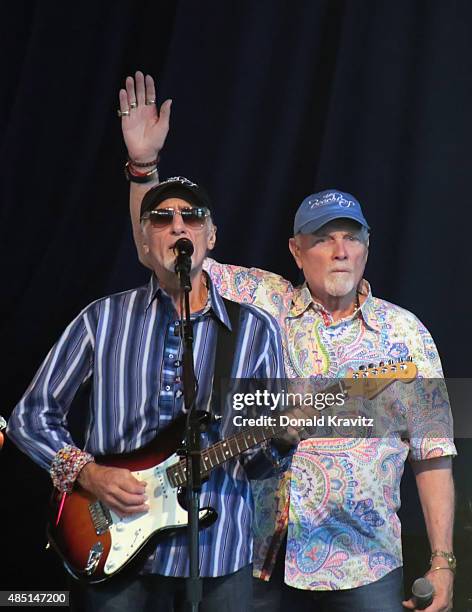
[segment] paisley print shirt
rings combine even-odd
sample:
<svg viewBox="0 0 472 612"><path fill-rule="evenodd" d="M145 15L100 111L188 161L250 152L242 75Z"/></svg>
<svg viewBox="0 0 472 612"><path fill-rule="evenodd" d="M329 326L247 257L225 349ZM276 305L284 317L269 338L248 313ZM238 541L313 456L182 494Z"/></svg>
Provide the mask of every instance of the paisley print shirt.
<svg viewBox="0 0 472 612"><path fill-rule="evenodd" d="M397 512L400 506L400 482L406 459L419 460L456 453L452 438L452 421L446 392L434 382L443 377L439 356L431 335L414 315L400 307L372 296L369 284L364 280L360 282L361 305L353 315L336 322L321 304L314 301L306 285L296 288L280 276L261 270L224 265L208 258L206 268L221 295L236 301L252 303L266 310L277 319L282 331L286 372L290 378L341 377L367 363L412 357L423 386L395 384L382 393L382 401L407 416L409 431L408 440L396 435L379 438L313 438L301 442L293 456L291 469L279 477L253 483L256 513L254 528L254 570L257 577L268 581L281 543L287 533L287 550L285 564L285 582L293 587L311 590L331 590L355 588L377 580L402 564L401 527ZM446 417L439 424L430 418L433 411Z"/></svg>

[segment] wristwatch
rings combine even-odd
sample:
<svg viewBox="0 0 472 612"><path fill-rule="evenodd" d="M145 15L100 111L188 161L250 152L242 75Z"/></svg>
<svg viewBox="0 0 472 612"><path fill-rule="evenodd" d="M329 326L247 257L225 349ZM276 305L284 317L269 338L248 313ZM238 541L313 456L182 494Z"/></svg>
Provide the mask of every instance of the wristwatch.
<svg viewBox="0 0 472 612"><path fill-rule="evenodd" d="M434 557L442 557L446 559L448 566L451 571L455 572L457 564L455 554L451 551L446 551L436 550L432 552L430 560L430 565L432 562Z"/></svg>

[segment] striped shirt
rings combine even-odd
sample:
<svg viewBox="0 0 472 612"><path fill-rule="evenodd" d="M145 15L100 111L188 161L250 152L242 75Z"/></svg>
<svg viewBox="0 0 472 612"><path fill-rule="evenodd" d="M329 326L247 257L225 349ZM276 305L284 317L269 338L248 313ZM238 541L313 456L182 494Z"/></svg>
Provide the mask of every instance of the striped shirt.
<svg viewBox="0 0 472 612"><path fill-rule="evenodd" d="M93 381L86 426L84 449L94 456L129 452L144 445L181 413L183 408L182 353L178 316L170 299L153 276L148 285L100 299L87 306L70 324L50 352L9 420L9 437L41 467L50 469L56 453L66 445L74 443L67 428L67 416L76 392L86 380ZM218 520L200 533L200 567L202 576L211 577L229 574L250 563L252 559L252 535L253 503L250 484L243 465L249 457L233 459L212 471L209 480L203 484L200 505L213 507L218 513ZM280 336L277 325L271 316L253 306L243 306L240 311L240 320L232 371L232 378L284 378ZM194 314L194 367L198 383L197 406L206 407L210 400L218 325L231 326L223 301L210 281L209 303L203 311ZM178 577L188 576L187 534L183 533L160 542L144 571ZM213 442L211 430L207 437Z"/></svg>

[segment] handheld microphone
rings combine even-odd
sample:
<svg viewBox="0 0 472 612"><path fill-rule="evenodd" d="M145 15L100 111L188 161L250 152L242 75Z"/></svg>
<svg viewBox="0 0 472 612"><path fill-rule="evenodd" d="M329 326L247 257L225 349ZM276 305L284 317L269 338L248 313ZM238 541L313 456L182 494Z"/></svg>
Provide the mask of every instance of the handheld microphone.
<svg viewBox="0 0 472 612"><path fill-rule="evenodd" d="M191 257L194 251L193 243L188 238L181 238L176 241L173 249L176 254L175 271L179 277L182 289L189 292L191 289L189 274L191 267Z"/></svg>
<svg viewBox="0 0 472 612"><path fill-rule="evenodd" d="M422 610L430 606L433 600L435 593L434 588L430 581L423 577L415 580L412 586L412 598L414 602L416 610Z"/></svg>

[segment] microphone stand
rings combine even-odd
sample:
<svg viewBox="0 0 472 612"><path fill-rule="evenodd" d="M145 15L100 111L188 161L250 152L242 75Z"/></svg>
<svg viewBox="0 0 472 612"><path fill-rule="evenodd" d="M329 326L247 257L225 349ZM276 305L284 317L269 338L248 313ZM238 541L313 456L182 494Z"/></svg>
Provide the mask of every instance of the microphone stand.
<svg viewBox="0 0 472 612"><path fill-rule="evenodd" d="M184 404L188 411L185 435L185 446L187 485L186 493L188 517L188 528L190 576L186 583L187 600L190 604L192 612L197 612L202 598L202 582L200 577L199 560L199 499L201 488L201 453L200 424L196 407L196 395L197 383L194 370L193 349L193 327L190 317L190 305L189 294L192 289L190 280L191 256L185 252L179 252L176 259L175 270L179 277L185 305L180 314L181 318L180 332L183 343L183 376Z"/></svg>

